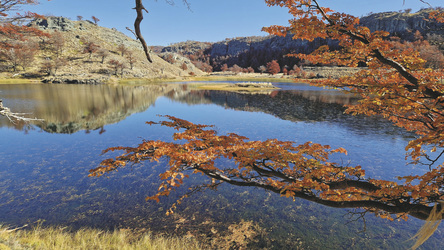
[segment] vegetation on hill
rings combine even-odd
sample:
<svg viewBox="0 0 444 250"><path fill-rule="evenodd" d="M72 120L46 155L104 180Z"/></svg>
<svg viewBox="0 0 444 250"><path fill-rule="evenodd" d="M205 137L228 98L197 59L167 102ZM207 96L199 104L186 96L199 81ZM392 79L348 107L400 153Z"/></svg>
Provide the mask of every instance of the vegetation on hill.
<svg viewBox="0 0 444 250"><path fill-rule="evenodd" d="M43 78L46 82L89 83L100 83L112 81L122 78L170 78L179 76L198 75L203 73L199 70L191 67L184 70L179 67L170 64L153 54L153 63L149 63L146 59L140 44L117 30L101 27L94 23L86 20L74 21L61 17L47 17L45 18L38 18L29 23L28 28L38 31L39 35L29 34L23 34L27 38L22 41L14 41L14 47L4 49L1 54L0 69L4 78L20 77L33 78Z"/></svg>

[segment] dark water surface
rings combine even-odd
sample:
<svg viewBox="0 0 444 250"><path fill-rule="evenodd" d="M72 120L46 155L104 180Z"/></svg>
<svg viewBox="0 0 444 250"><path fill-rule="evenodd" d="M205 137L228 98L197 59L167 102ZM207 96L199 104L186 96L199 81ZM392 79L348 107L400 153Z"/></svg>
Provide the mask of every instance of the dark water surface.
<svg viewBox="0 0 444 250"><path fill-rule="evenodd" d="M265 229L267 242L260 242L257 246L293 249L297 248L322 249L364 248L405 249L413 244L409 240L424 222L412 219L406 222L390 222L366 214L365 232L363 221L350 218L350 210L329 208L302 200L294 201L257 189L222 186L219 191L208 191L197 194L179 206L175 215L165 217L165 212L178 196L187 191L185 187L159 203L145 202L144 198L155 193L159 184L158 175L165 167L165 163L148 163L121 170L106 177L96 178L87 177L89 169L97 167L100 161L113 155L101 155L102 150L111 146L135 146L143 139L171 140L172 129L144 125L145 121L159 121L158 115L171 115L197 123L215 125L220 134L237 133L255 140L274 138L302 143L308 141L346 148L350 154L337 156L335 160L347 165L362 165L368 177L395 180L397 176L423 172L427 170L421 166L406 165L404 149L411 135L392 126L387 122L373 118L344 115L342 105L355 103L355 98L336 91L319 89L299 84L275 83L284 90L253 94L190 90L185 84L157 84L141 86L99 85L50 85L30 84L0 85L0 99L15 112L29 113L46 121L32 125L12 124L4 117L0 117L0 223L16 226L44 221L44 225L66 225L76 228L83 226L105 228L145 227L157 231L181 233L207 233L211 238L211 228L222 229L231 223L253 220ZM444 249L442 225L432 238L424 245L424 249ZM190 183L199 183L201 177L194 177ZM218 164L230 164L222 161Z"/></svg>

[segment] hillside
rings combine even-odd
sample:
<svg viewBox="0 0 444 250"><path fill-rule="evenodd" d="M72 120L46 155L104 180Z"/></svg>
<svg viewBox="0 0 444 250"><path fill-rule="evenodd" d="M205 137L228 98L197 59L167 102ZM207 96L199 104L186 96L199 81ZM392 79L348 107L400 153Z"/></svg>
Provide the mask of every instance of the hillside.
<svg viewBox="0 0 444 250"><path fill-rule="evenodd" d="M51 35L53 38L43 37L33 39L34 43L38 45L38 50L31 65L23 70L20 66L15 73L8 64L3 69L2 77L15 77L22 76L42 79L47 82L86 83L100 83L114 81L123 78L145 78L149 79L160 78L173 78L181 76L200 75L204 73L192 66L184 70L168 63L153 53L153 63L149 63L144 56L143 50L139 42L114 29L105 28L88 21L73 21L63 17L48 17L44 19L38 19L31 22L29 26L38 28Z"/></svg>
<svg viewBox="0 0 444 250"><path fill-rule="evenodd" d="M192 75L202 75L209 72L230 70L234 72L263 72L266 65L273 60L277 61L281 69L286 69L291 75L304 70L309 66L316 66L293 57L285 57L290 53L310 53L323 44L333 49L338 49L338 42L331 40L317 39L312 42L298 39L294 40L290 35L286 37L268 36L243 37L228 39L214 43L191 41L182 42L165 47L157 46L152 48L153 52L154 63L148 63L144 56L140 44L117 30L101 27L89 21L74 21L61 17L49 17L45 19L35 20L29 24L52 35L53 38L38 38L33 40L40 48L31 65L24 70L24 66L15 66L6 61L0 62L1 77L5 78L20 77L29 77L42 79L46 82L91 83L113 82L123 78L144 78L149 79L182 77ZM385 30L400 38L400 44L415 40L415 32L419 32L434 48L423 48L421 53L427 56L426 60L440 61L434 65L444 64L444 54L444 24L439 24L427 18L432 9L423 9L413 14L408 10L396 12L388 12L371 14L361 18L361 24L368 26L372 30ZM63 45L60 51L55 51L53 46L61 41Z"/></svg>

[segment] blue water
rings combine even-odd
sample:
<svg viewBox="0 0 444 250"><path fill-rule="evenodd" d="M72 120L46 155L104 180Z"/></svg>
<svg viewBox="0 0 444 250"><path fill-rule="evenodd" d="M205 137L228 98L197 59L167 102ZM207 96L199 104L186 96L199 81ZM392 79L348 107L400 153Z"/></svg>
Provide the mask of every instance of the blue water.
<svg viewBox="0 0 444 250"><path fill-rule="evenodd" d="M404 149L411 135L382 120L344 115L341 104L355 101L355 97L345 96L336 91L325 90L298 84L275 83L285 89L266 94L252 95L223 92L190 90L178 85L172 87L140 89L129 86L0 85L0 97L14 112L27 112L45 119L47 123L35 123L29 126L19 124L13 125L4 118L0 118L0 223L16 226L41 222L48 225L67 225L74 228L84 226L104 228L127 227L143 227L158 231L182 233L207 229L204 222L208 221L222 228L223 223L236 223L243 219L256 221L267 231L270 241L266 247L287 248L356 248L404 249L411 245L407 240L418 230L423 222L412 219L407 222L389 222L370 215L365 216L367 230L362 232L363 222L347 218L349 210L329 208L301 200L292 201L261 190L224 186L218 191L209 191L195 195L177 208L177 215L186 219L187 223L178 225L177 217L165 216L165 211L186 188L158 203L144 201L145 196L154 194L159 184L158 175L165 167L165 163L147 163L123 169L106 177L96 178L87 177L89 169L97 167L101 160L114 155L100 155L103 149L113 146L135 146L143 139L171 140L172 129L145 125L146 121L163 119L156 115L171 115L197 123L214 125L219 134L238 133L256 141L274 138L302 143L308 141L346 148L350 154L334 156L334 160L346 165L361 165L366 171L368 177L395 180L397 176L424 172L426 167L407 165ZM443 248L441 227L426 244L425 248ZM56 134L48 123L71 127ZM201 183L202 177L191 178L190 183Z"/></svg>

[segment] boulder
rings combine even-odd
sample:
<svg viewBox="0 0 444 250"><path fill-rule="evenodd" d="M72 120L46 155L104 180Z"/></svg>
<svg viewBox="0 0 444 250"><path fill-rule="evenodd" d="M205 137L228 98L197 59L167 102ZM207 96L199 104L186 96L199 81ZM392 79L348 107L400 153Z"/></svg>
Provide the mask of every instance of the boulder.
<svg viewBox="0 0 444 250"><path fill-rule="evenodd" d="M67 18L63 17L48 17L45 19L40 18L33 20L30 24L30 26L36 26L41 29L44 30L52 30L65 31L69 31L73 30L75 26L73 21L72 21Z"/></svg>

